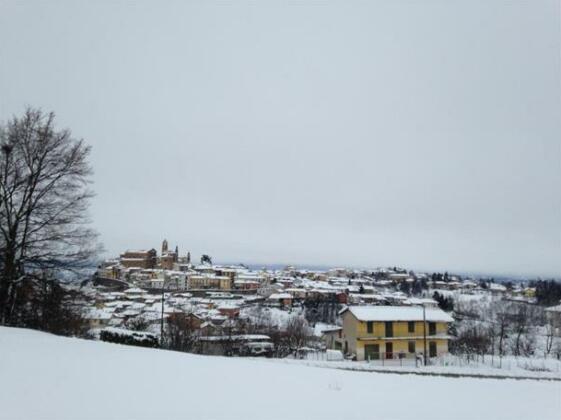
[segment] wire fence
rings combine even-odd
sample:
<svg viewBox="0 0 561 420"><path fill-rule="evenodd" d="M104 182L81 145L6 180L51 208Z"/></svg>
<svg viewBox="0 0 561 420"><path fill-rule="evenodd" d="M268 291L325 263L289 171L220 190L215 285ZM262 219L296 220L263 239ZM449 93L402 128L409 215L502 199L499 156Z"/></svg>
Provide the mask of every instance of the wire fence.
<svg viewBox="0 0 561 420"><path fill-rule="evenodd" d="M412 366L414 367L423 365L423 356L415 353L395 352L379 352L375 353L369 353L366 357L364 361L374 365L387 366ZM312 361L338 361L343 360L342 353L340 359L333 358L333 354L325 351L315 351L307 353L300 358Z"/></svg>
<svg viewBox="0 0 561 420"><path fill-rule="evenodd" d="M464 367L476 369L480 368L482 369L489 368L505 370L522 370L536 372L561 372L561 361L555 357L533 357L486 355L464 354L446 354L438 357L427 358L427 365L438 367ZM366 363L373 366L418 367L424 366L423 354L416 353L392 352L369 353L361 363ZM310 351L300 355L299 359L314 361L343 361L342 353L330 351ZM339 358L335 357L336 353L340 353Z"/></svg>
<svg viewBox="0 0 561 420"><path fill-rule="evenodd" d="M447 354L431 360L431 364L435 366L450 366L480 368L491 368L507 370L514 370L518 369L522 370L540 372L538 371L549 372L561 372L561 361L555 357L533 357L511 356L489 355L465 354Z"/></svg>

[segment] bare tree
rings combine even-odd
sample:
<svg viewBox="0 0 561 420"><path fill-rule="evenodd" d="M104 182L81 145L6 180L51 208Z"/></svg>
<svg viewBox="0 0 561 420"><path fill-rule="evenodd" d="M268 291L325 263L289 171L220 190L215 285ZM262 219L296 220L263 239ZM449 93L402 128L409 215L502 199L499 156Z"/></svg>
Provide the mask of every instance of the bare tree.
<svg viewBox="0 0 561 420"><path fill-rule="evenodd" d="M545 346L545 355L548 356L554 348L554 344L555 338L559 329L560 324L558 319L554 315L546 316L545 331L545 335L546 339Z"/></svg>
<svg viewBox="0 0 561 420"><path fill-rule="evenodd" d="M25 281L40 284L43 277L39 274L47 270L55 273L61 270L79 270L91 263L91 258L98 249L95 233L88 226L87 210L92 193L89 187L92 170L87 160L91 149L81 140L74 139L68 130L55 130L53 113L45 114L38 110L29 108L21 118L15 118L0 127L1 154L0 159L0 323L10 323L16 309L15 304L22 289L20 285Z"/></svg>
<svg viewBox="0 0 561 420"><path fill-rule="evenodd" d="M269 334L270 331L274 330L278 330L278 326L274 323L269 310L260 305L251 308L251 317L249 321L247 329L247 333L252 334Z"/></svg>
<svg viewBox="0 0 561 420"><path fill-rule="evenodd" d="M525 304L520 304L517 309L512 316L512 322L514 333L516 334L514 343L513 344L513 353L516 357L522 354L523 335L527 332L529 324L529 315L527 307Z"/></svg>
<svg viewBox="0 0 561 420"><path fill-rule="evenodd" d="M496 344L497 326L492 321L487 328L486 331L486 335L488 336L489 340L489 345L492 357L493 356L495 355Z"/></svg>
<svg viewBox="0 0 561 420"><path fill-rule="evenodd" d="M303 316L295 316L290 319L287 324L286 329L286 339L289 349L297 354L300 349L306 345L312 336L312 332L305 319Z"/></svg>
<svg viewBox="0 0 561 420"><path fill-rule="evenodd" d="M519 346L520 352L523 356L528 357L534 355L536 348L536 335L534 329L529 329L521 338Z"/></svg>
<svg viewBox="0 0 561 420"><path fill-rule="evenodd" d="M199 326L197 322L190 313L173 313L167 319L166 326L162 340L162 347L174 350L186 352L191 352L195 350L199 330Z"/></svg>
<svg viewBox="0 0 561 420"><path fill-rule="evenodd" d="M318 322L331 323L335 323L337 319L337 316L340 306L334 293L326 296L321 295L306 299L304 302L305 311L304 312L305 317L308 322L313 325Z"/></svg>
<svg viewBox="0 0 561 420"><path fill-rule="evenodd" d="M475 355L484 357L487 354L491 344L491 339L489 336L489 331L474 325L458 334L458 336L454 342L454 350L458 353L465 354L469 360Z"/></svg>
<svg viewBox="0 0 561 420"><path fill-rule="evenodd" d="M559 360L561 359L561 340L557 340L555 344L553 346L553 352L556 358Z"/></svg>
<svg viewBox="0 0 561 420"><path fill-rule="evenodd" d="M505 353L505 340L507 336L508 330L510 323L511 316L508 312L504 305L500 305L498 310L494 314L493 318L494 330L493 332L496 333L496 337L498 341L498 348L499 356L503 356Z"/></svg>
<svg viewBox="0 0 561 420"><path fill-rule="evenodd" d="M135 331L147 331L151 324L149 320L141 316L137 316L129 319L125 322L125 327L130 330Z"/></svg>

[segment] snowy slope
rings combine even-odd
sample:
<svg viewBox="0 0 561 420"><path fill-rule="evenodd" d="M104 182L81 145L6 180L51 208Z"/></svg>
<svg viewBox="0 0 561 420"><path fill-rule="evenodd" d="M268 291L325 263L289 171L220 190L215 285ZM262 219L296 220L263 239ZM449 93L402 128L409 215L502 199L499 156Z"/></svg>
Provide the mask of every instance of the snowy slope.
<svg viewBox="0 0 561 420"><path fill-rule="evenodd" d="M531 419L557 419L561 410L561 382L481 379L464 379L352 372L275 363L267 361L200 356L58 337L34 331L0 327L0 418L5 419L309 419L450 419Z"/></svg>

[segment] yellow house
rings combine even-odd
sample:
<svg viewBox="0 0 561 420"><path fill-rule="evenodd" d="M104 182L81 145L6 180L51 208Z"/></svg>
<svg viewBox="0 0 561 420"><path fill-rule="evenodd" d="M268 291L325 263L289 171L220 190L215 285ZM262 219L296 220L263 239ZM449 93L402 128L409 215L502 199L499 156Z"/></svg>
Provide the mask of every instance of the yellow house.
<svg viewBox="0 0 561 420"><path fill-rule="evenodd" d="M346 354L355 355L357 361L382 359L413 358L420 354L424 353L425 341L428 357L436 357L448 352L448 342L450 337L447 333L449 323L453 321L452 317L440 309L436 308L426 308L424 312L421 306L351 306L342 311L343 323L343 330L337 346ZM426 326L423 326L423 317L425 317Z"/></svg>

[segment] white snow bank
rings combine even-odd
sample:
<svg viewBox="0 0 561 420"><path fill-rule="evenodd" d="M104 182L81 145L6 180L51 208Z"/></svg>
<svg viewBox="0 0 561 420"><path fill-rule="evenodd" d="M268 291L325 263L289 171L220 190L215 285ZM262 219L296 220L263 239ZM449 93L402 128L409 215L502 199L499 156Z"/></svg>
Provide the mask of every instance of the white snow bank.
<svg viewBox="0 0 561 420"><path fill-rule="evenodd" d="M560 408L561 382L548 382L480 379L466 379L352 372L236 358L201 356L59 337L28 330L0 327L0 418L5 419L237 419L388 419L531 419L557 419Z"/></svg>

